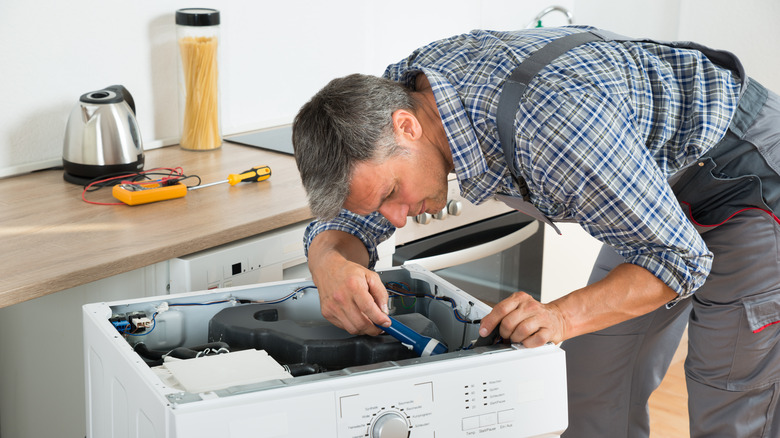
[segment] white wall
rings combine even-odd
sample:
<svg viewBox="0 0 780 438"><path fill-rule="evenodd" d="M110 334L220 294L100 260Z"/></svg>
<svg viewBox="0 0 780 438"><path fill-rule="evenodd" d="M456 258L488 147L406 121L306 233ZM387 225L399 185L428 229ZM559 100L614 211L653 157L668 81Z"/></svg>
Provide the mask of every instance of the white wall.
<svg viewBox="0 0 780 438"><path fill-rule="evenodd" d="M780 3L776 0L745 0L737 2L724 0L681 0L680 25L677 37L682 40L693 40L714 47L731 51L739 56L748 74L775 92L780 92L780 31Z"/></svg>
<svg viewBox="0 0 780 438"><path fill-rule="evenodd" d="M0 57L3 61L3 80L0 84L0 177L60 164L65 126L69 112L82 94L113 84L124 84L134 97L140 128L146 149L178 142L177 54L175 42L174 10L184 7L211 7L221 10L222 58L222 119L224 135L290 122L301 105L331 78L354 72L381 74L387 64L399 60L413 49L432 40L477 28L512 29L522 28L552 0L440 0L383 2L356 0L317 1L313 0L268 1L213 0L209 2L170 0L123 2L112 0L35 1L3 0L0 5ZM554 2L571 7L574 0Z"/></svg>
<svg viewBox="0 0 780 438"><path fill-rule="evenodd" d="M576 20L578 24L588 24L628 36L637 37L650 37L666 40L676 40L679 23L680 0L653 0L649 1L631 0L578 0L574 3L577 10Z"/></svg>
<svg viewBox="0 0 780 438"><path fill-rule="evenodd" d="M690 40L715 48L729 50L737 54L745 66L748 74L776 92L780 91L780 40L780 3L776 0L748 0L737 2L730 0L576 0L577 22L581 24L590 24L630 36L655 38L669 40Z"/></svg>

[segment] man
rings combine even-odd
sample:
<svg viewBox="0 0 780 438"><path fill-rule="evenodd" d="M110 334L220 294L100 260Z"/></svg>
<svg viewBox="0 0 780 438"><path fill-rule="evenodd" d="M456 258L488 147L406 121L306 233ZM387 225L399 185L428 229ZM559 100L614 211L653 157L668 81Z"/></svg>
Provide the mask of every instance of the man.
<svg viewBox="0 0 780 438"><path fill-rule="evenodd" d="M376 325L387 326L387 293L372 268L376 260L376 245L405 224L407 216L440 211L446 202L446 175L454 171L464 197L476 204L499 194L511 205L525 205L545 219L576 222L605 244L589 285L544 305L520 291L500 303L480 323L483 336L497 327L502 337L529 347L560 341L567 352L570 421L566 436L597 437L649 436L647 398L661 381L688 321L690 350L686 363L692 436L776 436L780 431L780 417L774 415L780 390L780 304L780 222L774 214L780 202L780 99L743 74L738 61L731 54L683 44L602 40L581 43L542 63L515 100L501 105L510 75L525 59L555 41L588 29L572 27L511 32L474 32L431 43L386 70L384 79L356 74L330 82L301 109L292 127L296 158L312 211L321 219L310 224L305 236L311 273L320 293L322 315L352 333L379 334ZM509 106L510 139L502 139L499 107Z"/></svg>

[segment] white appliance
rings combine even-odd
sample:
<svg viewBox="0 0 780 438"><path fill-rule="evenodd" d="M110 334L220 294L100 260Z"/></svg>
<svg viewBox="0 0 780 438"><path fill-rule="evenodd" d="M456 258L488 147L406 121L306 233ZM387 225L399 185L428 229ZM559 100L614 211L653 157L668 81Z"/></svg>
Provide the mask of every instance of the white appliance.
<svg viewBox="0 0 780 438"><path fill-rule="evenodd" d="M308 222L301 222L268 232L170 260L169 265L169 293L175 293L247 285L309 276L304 250L303 235Z"/></svg>
<svg viewBox="0 0 780 438"><path fill-rule="evenodd" d="M316 290L310 281L296 280L83 306L88 438L124 437L165 438L228 437L445 438L470 437L557 437L567 426L566 383L564 352L553 345L528 350L519 345L488 342L478 337L479 321L491 308L418 265L408 265L379 272L391 295L391 315L425 325L424 332L447 344L449 353L419 358L387 334L375 337L349 335L322 319ZM189 359L167 361L162 365L152 364L147 350L161 351L198 349L197 344L229 340L231 352ZM292 376L295 359L282 358L292 351L313 360L332 363L319 373ZM268 356L253 349L232 348L235 341L263 344ZM303 341L295 337L298 330L311 330L323 337ZM308 355L317 349L323 355L318 359ZM387 360L390 349L401 357ZM208 372L207 360L219 364Z"/></svg>
<svg viewBox="0 0 780 438"><path fill-rule="evenodd" d="M309 221L304 221L275 230L169 260L169 277L168 292L174 293L239 286L291 279L310 277L304 249L303 236ZM377 269L390 267L396 239L392 237L377 247L380 258Z"/></svg>

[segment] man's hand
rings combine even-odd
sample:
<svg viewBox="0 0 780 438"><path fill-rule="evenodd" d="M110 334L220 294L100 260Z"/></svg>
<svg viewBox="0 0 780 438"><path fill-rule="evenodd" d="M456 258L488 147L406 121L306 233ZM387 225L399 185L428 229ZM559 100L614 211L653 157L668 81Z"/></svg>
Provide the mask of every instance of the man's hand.
<svg viewBox="0 0 780 438"><path fill-rule="evenodd" d="M519 292L502 301L481 321L480 336L485 337L500 324L499 333L503 338L522 343L525 347L537 347L549 342L558 343L579 335L596 331L650 312L676 298L677 294L665 284L644 268L630 264L621 264L616 267L603 279L573 292L547 304L541 304L525 293Z"/></svg>
<svg viewBox="0 0 780 438"><path fill-rule="evenodd" d="M313 278L318 289L322 314L328 320L352 334L361 334L376 335L382 332L375 324L390 326L390 320L387 314L387 292L378 274L358 264L344 260L332 268L321 272Z"/></svg>
<svg viewBox="0 0 780 438"><path fill-rule="evenodd" d="M520 343L529 348L541 346L549 342L559 343L565 338L566 322L558 307L554 304L542 304L524 292L516 292L496 305L490 313L481 320L480 335L484 337L491 333L498 325L500 336L515 343Z"/></svg>
<svg viewBox="0 0 780 438"><path fill-rule="evenodd" d="M309 249L309 267L319 292L321 311L324 317L334 324L353 334L377 335L383 331L374 325L390 326L390 320L387 314L388 293L378 274L366 268L368 260L368 254L361 241L350 234L338 231L325 231L318 235L313 241Z"/></svg>

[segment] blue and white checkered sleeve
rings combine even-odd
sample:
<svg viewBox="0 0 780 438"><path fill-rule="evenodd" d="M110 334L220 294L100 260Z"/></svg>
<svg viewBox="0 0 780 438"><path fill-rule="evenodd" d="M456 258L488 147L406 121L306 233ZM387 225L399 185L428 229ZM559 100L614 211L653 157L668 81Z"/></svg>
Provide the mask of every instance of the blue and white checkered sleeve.
<svg viewBox="0 0 780 438"><path fill-rule="evenodd" d="M377 246L391 236L395 232L395 227L386 219L378 213L373 213L367 216L360 216L342 208L341 213L334 219L327 221L320 221L316 220L310 223L307 227L304 234L304 246L306 255L308 258L308 250L314 237L320 233L327 230L336 230L346 232L353 235L362 241L366 248L369 254L369 268L372 269L378 260L378 255Z"/></svg>
<svg viewBox="0 0 780 438"><path fill-rule="evenodd" d="M711 267L712 255L699 235L684 215L671 189L637 132L625 101L587 95L574 104L563 105L542 123L534 141L535 153L543 164L533 177L546 197L552 199L590 234L616 249L630 263L644 267L684 298L703 284Z"/></svg>

